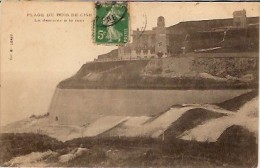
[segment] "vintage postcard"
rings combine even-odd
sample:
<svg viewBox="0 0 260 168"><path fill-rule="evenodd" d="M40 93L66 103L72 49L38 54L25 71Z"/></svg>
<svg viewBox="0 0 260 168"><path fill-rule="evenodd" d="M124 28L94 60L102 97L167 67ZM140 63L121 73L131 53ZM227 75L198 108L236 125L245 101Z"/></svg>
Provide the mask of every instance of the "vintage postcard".
<svg viewBox="0 0 260 168"><path fill-rule="evenodd" d="M1 4L1 75L0 166L9 167L171 167L210 168L215 167L247 168L258 167L258 143L259 39L259 21L260 7L259 3L239 2L136 2L116 1L74 2L6 1Z"/></svg>

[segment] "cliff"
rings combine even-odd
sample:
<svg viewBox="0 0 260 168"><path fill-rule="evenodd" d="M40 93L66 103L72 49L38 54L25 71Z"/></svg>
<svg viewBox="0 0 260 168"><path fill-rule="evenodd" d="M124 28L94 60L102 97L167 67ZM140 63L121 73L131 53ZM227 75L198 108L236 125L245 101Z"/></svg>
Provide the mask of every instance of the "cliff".
<svg viewBox="0 0 260 168"><path fill-rule="evenodd" d="M245 52L243 53L193 53L182 55L178 57L172 57L160 59L141 60L104 62L91 62L84 64L76 74L70 78L60 82L57 87L61 89L85 89L89 88L96 89L218 89L241 88L254 88L258 86L258 52Z"/></svg>

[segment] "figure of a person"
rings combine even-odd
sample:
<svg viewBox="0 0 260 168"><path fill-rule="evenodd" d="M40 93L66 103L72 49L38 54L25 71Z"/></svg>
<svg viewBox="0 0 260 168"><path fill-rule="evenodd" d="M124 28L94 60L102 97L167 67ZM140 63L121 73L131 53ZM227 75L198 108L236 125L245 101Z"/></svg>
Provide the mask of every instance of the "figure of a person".
<svg viewBox="0 0 260 168"><path fill-rule="evenodd" d="M103 19L103 23L106 27L107 29L107 33L108 31L106 38L110 41L108 42L112 42L114 40L118 40L118 42L120 42L122 35L122 33L117 30L116 30L115 26L116 18L119 19L120 19L120 15L119 17L117 10L115 6L112 6L111 9Z"/></svg>

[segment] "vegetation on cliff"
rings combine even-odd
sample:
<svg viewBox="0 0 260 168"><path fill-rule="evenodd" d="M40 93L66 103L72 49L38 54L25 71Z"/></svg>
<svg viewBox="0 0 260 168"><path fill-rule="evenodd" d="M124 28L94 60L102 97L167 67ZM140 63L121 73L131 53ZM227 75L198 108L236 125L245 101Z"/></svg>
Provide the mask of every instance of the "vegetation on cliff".
<svg viewBox="0 0 260 168"><path fill-rule="evenodd" d="M227 54L213 53L213 55L206 54L192 54L179 57L172 57L159 59L143 60L104 62L92 62L84 64L78 72L74 76L59 83L57 88L76 89L92 88L115 89L193 89L213 89L236 88L250 88L257 87L258 83L258 57L252 57L255 53L247 53Z"/></svg>

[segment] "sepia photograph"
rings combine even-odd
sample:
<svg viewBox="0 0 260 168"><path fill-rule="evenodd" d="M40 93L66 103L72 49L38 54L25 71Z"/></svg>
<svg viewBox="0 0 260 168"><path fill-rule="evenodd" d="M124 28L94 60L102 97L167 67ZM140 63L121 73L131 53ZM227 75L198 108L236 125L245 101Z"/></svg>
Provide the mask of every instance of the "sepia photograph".
<svg viewBox="0 0 260 168"><path fill-rule="evenodd" d="M92 1L62 2L52 1L44 2L7 0L2 3L0 13L1 57L0 142L0 167L173 167L196 168L254 168L258 166L259 60L259 28L260 4L256 2L164 2Z"/></svg>

